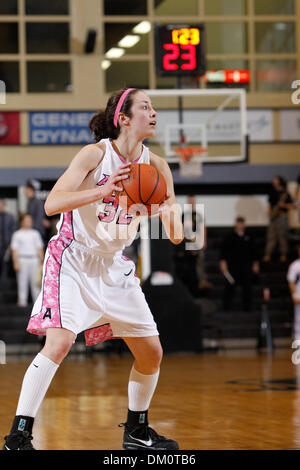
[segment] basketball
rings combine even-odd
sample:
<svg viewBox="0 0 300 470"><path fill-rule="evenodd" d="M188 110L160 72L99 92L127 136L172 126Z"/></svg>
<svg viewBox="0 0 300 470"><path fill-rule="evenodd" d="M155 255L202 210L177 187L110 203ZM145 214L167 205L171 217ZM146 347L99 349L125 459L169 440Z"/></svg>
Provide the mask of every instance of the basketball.
<svg viewBox="0 0 300 470"><path fill-rule="evenodd" d="M130 211L137 210L143 215L144 211L150 214L152 205L160 205L165 199L167 191L167 187L165 179L161 172L151 165L143 163L139 164L132 164L130 168L129 177L118 182L118 186L122 186L122 191L115 193L121 207Z"/></svg>

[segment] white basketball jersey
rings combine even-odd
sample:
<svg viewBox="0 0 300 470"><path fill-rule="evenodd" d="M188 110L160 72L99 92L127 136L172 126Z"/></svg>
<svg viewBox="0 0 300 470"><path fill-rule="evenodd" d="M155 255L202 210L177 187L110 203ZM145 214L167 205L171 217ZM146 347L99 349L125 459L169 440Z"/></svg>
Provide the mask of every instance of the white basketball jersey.
<svg viewBox="0 0 300 470"><path fill-rule="evenodd" d="M141 217L127 214L127 212L119 206L114 194L112 196L103 198L103 199L72 211L72 227L70 227L73 239L83 245L94 250L99 253L114 253L121 252L125 246L129 246L135 238ZM103 159L94 171L94 183L99 186L103 185L111 174L116 171L119 166L126 162L115 152L109 139L100 140L101 143L105 143L106 150ZM143 150L141 156L132 163L143 163L150 164L149 149L143 145ZM58 225L58 236L63 235L64 220L66 220L65 214L61 214L61 219Z"/></svg>

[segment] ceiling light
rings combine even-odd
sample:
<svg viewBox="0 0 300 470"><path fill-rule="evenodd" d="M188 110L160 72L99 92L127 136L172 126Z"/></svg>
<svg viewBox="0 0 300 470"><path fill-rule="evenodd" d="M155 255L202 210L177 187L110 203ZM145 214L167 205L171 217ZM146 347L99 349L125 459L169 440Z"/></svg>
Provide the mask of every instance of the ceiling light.
<svg viewBox="0 0 300 470"><path fill-rule="evenodd" d="M107 70L110 66L111 65L111 61L107 60L103 60L101 63L101 67L103 70Z"/></svg>
<svg viewBox="0 0 300 470"><path fill-rule="evenodd" d="M287 24L282 22L277 22L279 23L275 23L275 28L280 31L288 29L287 28Z"/></svg>
<svg viewBox="0 0 300 470"><path fill-rule="evenodd" d="M142 21L134 27L132 31L136 34L145 34L150 32L151 28L151 23L148 21Z"/></svg>
<svg viewBox="0 0 300 470"><path fill-rule="evenodd" d="M140 38L140 36L136 35L127 35L121 39L118 43L118 46L126 48L128 48L132 47L139 42Z"/></svg>
<svg viewBox="0 0 300 470"><path fill-rule="evenodd" d="M124 55L125 52L124 49L120 48L110 48L105 54L106 57L109 58L118 58Z"/></svg>

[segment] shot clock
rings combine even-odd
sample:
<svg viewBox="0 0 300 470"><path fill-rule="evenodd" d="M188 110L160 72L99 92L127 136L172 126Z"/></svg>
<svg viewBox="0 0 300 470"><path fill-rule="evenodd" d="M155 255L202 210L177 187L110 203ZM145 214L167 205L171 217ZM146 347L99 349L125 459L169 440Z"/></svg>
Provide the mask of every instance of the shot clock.
<svg viewBox="0 0 300 470"><path fill-rule="evenodd" d="M168 76L204 75L205 71L204 48L204 25L169 24L171 25L156 25L155 30L155 49L156 69L157 75Z"/></svg>

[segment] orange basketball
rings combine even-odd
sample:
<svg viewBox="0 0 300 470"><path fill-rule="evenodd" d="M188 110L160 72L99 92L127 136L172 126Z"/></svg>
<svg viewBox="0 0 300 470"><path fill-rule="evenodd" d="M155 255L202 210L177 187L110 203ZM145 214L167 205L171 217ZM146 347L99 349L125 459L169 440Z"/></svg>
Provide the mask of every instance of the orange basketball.
<svg viewBox="0 0 300 470"><path fill-rule="evenodd" d="M132 164L130 167L129 177L118 182L118 186L122 186L122 191L116 191L116 196L121 207L130 211L131 213L134 209L144 215L147 209L148 214L151 214L151 205L160 205L165 199L167 191L167 185L164 177L153 165L141 163L142 164Z"/></svg>

